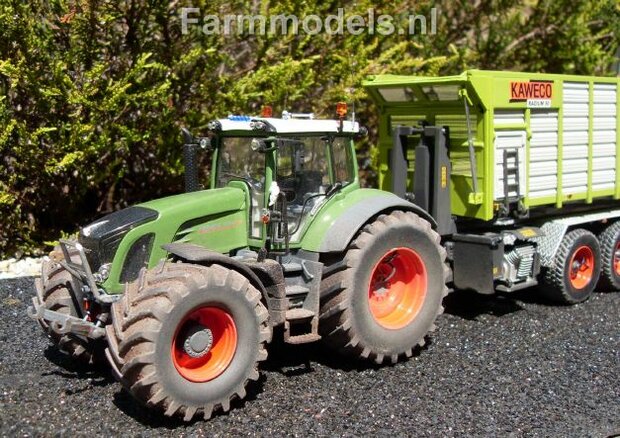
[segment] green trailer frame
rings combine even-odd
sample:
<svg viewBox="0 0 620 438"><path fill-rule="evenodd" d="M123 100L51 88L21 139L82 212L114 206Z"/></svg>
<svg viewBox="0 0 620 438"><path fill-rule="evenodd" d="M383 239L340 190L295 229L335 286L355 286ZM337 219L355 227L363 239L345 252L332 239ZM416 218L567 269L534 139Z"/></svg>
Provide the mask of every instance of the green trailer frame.
<svg viewBox="0 0 620 438"><path fill-rule="evenodd" d="M392 129L397 126L414 126L424 121L432 125L447 126L450 133L451 195L451 213L456 216L490 220L497 216L502 204L502 182L501 148L514 146L519 160L522 203L527 210L546 205L561 208L568 203L579 202L589 204L605 199L620 199L620 132L620 78L469 70L457 76L427 77L381 75L370 78L363 84L379 108L379 187L387 191L392 187L389 160L392 143ZM470 113L470 130L467 125L465 102ZM476 188L473 181L472 169L476 174ZM413 182L413 166L408 180ZM471 152L475 158L473 167ZM416 159L411 156L410 164Z"/></svg>

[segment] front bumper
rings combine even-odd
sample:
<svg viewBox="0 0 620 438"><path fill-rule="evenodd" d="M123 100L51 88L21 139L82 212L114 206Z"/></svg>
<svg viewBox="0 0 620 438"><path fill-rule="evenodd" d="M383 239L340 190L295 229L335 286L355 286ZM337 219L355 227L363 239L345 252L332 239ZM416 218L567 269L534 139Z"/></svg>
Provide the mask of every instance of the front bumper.
<svg viewBox="0 0 620 438"><path fill-rule="evenodd" d="M33 305L28 307L27 312L29 317L36 320L43 321L48 325L51 330L60 335L72 334L93 339L97 339L105 337L106 333L104 328L96 325L94 323L66 314L53 311L46 308L43 303L43 288L41 280L37 279L35 283L37 296L32 299Z"/></svg>
<svg viewBox="0 0 620 438"><path fill-rule="evenodd" d="M78 317L46 309L44 302L44 291L41 279L35 281L36 295L33 299L33 305L28 308L28 315L32 318L48 325L51 330L60 335L69 334L95 339L105 337L105 330L102 326ZM117 295L108 295L98 287L96 281L89 264L83 246L77 242L65 240L60 240L60 246L65 259L58 262L77 280L76 282L85 294L101 305L106 307L121 297ZM74 301L78 301L78 297L73 297Z"/></svg>

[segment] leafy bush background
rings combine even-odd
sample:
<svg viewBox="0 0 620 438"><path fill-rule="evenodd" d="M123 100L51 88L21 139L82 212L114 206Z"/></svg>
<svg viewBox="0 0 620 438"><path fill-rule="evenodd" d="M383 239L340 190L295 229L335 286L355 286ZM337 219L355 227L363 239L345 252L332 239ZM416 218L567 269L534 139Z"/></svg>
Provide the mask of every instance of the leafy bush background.
<svg viewBox="0 0 620 438"><path fill-rule="evenodd" d="M548 72L615 75L613 64L620 37L620 7L616 1L530 0L521 2L501 0L415 1L271 1L173 1L35 0L27 2L4 0L0 1L0 255L41 251L46 240L55 240L61 232L69 232L97 216L130 204L183 190L179 128L184 125L199 133L210 119L233 113L256 113L265 102L272 105L277 114L284 109L331 116L336 100L356 101L358 116L372 130L368 141L359 145L359 158L369 184L373 181L371 161L376 113L358 85L366 75L378 73L421 74L456 74L467 68L504 69ZM201 15L230 13L318 15L325 16L343 6L347 14L365 14L368 8L391 15L413 12L428 15L431 7L438 8L438 34L425 36L337 35L206 36L194 28L188 36L181 33L180 7L200 7Z"/></svg>

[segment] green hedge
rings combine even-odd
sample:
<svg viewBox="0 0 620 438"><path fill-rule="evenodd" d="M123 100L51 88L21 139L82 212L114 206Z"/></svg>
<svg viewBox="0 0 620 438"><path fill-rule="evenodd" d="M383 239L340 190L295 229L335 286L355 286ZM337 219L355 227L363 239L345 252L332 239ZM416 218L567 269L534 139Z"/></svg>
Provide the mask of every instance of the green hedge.
<svg viewBox="0 0 620 438"><path fill-rule="evenodd" d="M364 77L372 73L451 74L470 67L592 74L611 74L610 66L620 38L620 12L615 0L578 3L569 0L516 2L508 1L471 2L467 1L410 2L366 1L323 2L317 1L231 2L221 0L188 2L135 0L124 2L88 0L23 2L15 0L0 4L0 255L41 251L45 244L104 213L141 201L182 190L182 171L179 130L182 125L201 133L210 119L232 113L256 113L263 104L271 104L277 112L285 109L331 116L337 100L356 101L358 117L371 128L371 136L358 150L368 182L372 183L372 149L376 110L367 102L359 84ZM412 11L430 17L432 6L438 9L437 35L324 35L206 36L193 27L188 35L181 33L180 7L200 7L201 15L229 13L327 15L342 6L348 14L366 14L368 8L394 16Z"/></svg>

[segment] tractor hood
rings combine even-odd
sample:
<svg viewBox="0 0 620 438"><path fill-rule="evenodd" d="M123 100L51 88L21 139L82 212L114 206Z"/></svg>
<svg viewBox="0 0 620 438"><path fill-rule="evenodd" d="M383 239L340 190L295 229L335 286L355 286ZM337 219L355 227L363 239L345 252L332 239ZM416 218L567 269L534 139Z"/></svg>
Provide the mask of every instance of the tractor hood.
<svg viewBox="0 0 620 438"><path fill-rule="evenodd" d="M177 222L226 212L239 210L244 207L245 199L245 194L241 189L233 188L221 188L181 194L158 199L138 205L159 212L160 218L164 217L166 221L173 220Z"/></svg>
<svg viewBox="0 0 620 438"><path fill-rule="evenodd" d="M148 219L139 221L134 218L130 227L114 222L114 229L121 228L124 232L119 236L121 240L114 249L109 277L103 285L107 293L120 293L123 289L123 284L135 280L142 266L151 268L168 255L162 246L169 243L177 241L197 244L214 251L224 253L247 245L248 226L246 207L246 193L241 189L229 187L181 194L150 201L125 210L136 209L132 216L143 216L137 213L149 212ZM96 242L89 242L91 247L99 254L102 250ZM100 259L99 264L108 261Z"/></svg>

